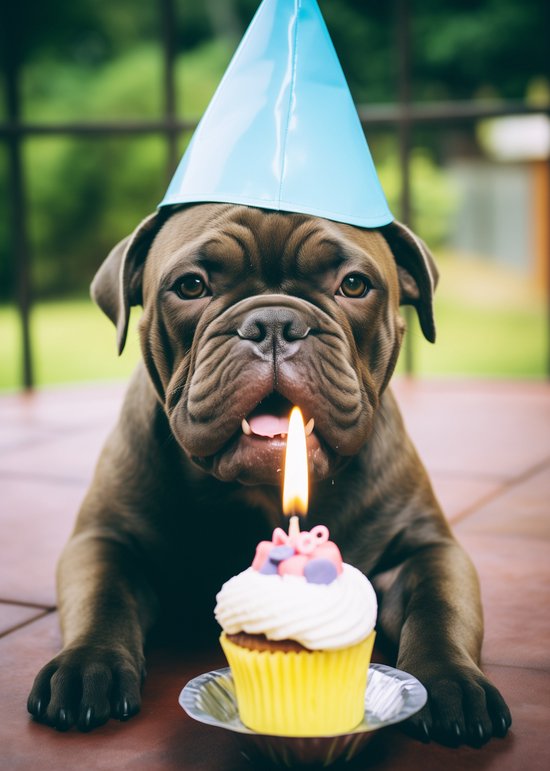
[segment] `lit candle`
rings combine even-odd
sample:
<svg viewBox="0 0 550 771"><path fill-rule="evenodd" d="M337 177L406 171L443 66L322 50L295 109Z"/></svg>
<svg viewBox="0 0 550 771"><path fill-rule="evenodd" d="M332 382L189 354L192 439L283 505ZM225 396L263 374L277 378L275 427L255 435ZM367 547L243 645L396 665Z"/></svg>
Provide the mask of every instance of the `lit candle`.
<svg viewBox="0 0 550 771"><path fill-rule="evenodd" d="M283 513L290 517L289 524L289 537L292 543L296 541L300 533L299 516L306 516L308 507L308 470L306 440L306 436L302 414L298 407L294 407L290 415L285 459L283 493Z"/></svg>
<svg viewBox="0 0 550 771"><path fill-rule="evenodd" d="M329 584L341 574L343 569L341 555L336 544L329 540L329 531L325 525L318 525L309 530L300 531L299 517L307 515L308 505L308 471L306 437L302 415L296 406L292 411L289 422L285 460L283 491L283 513L290 517L288 532L279 527L275 528L271 541L262 541L258 544L251 568L267 576L278 575L282 577L291 576L304 578L308 583Z"/></svg>

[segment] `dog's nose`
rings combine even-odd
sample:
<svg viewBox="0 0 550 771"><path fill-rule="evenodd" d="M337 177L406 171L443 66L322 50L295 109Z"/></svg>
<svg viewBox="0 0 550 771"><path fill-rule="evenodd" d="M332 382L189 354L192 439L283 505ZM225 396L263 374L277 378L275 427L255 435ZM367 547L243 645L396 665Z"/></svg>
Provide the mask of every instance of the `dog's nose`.
<svg viewBox="0 0 550 771"><path fill-rule="evenodd" d="M289 347L289 344L306 338L311 329L299 313L289 308L268 307L257 309L248 314L236 332L241 339L253 341L262 352L278 350L282 352Z"/></svg>

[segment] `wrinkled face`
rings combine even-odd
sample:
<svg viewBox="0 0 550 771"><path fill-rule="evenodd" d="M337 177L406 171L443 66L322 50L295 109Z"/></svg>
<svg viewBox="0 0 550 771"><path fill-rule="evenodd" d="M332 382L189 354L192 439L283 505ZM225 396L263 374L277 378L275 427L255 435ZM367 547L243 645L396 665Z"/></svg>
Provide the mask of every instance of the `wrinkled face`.
<svg viewBox="0 0 550 771"><path fill-rule="evenodd" d="M145 266L140 332L146 365L163 403L175 438L194 463L223 481L280 484L288 416L293 405L300 406L309 430L307 445L311 478L323 479L334 473L368 441L379 396L394 367L404 327L398 314L399 292L396 267L390 250L381 234L302 215L276 213L240 206L200 205L174 213L155 238Z"/></svg>

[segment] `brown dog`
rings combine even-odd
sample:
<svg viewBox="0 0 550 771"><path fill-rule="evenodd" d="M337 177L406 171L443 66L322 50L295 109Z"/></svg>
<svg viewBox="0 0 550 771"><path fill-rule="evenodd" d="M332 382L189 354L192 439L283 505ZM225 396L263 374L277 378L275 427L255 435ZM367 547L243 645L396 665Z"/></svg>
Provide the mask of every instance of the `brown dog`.
<svg viewBox="0 0 550 771"><path fill-rule="evenodd" d="M167 610L189 640L213 639L217 632L211 619L215 595L223 581L249 565L256 542L281 524L280 485L284 438L250 434L242 419L260 414L287 415L292 404L300 405L306 421L315 418L307 444L312 488L309 522L327 524L345 559L369 575L380 598L378 633L396 648L398 667L417 676L429 690L429 703L408 726L421 738L476 745L507 731L511 718L503 699L478 668L483 626L478 581L469 559L455 541L441 513L425 471L405 431L397 407L387 385L395 365L404 331L399 304L415 305L425 337L435 339L431 301L437 272L424 244L399 223L370 231L311 217L230 205L198 205L154 214L111 252L92 284L93 297L117 326L119 350L124 347L130 306L143 304L140 332L144 363L134 374L118 424L106 444L72 536L59 564L59 597L65 647L38 675L28 701L33 717L64 730L75 724L84 731L115 717L125 720L139 710L146 635Z"/></svg>

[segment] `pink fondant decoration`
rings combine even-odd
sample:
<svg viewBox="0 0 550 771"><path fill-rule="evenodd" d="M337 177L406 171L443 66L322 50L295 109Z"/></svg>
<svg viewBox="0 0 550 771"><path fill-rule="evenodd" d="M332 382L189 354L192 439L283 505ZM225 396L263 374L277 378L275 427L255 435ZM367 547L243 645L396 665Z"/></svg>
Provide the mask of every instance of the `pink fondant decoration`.
<svg viewBox="0 0 550 771"><path fill-rule="evenodd" d="M317 539L313 536L311 532L306 531L302 531L299 535L296 542L295 547L299 554L303 554L310 555L316 547L317 543Z"/></svg>
<svg viewBox="0 0 550 771"><path fill-rule="evenodd" d="M269 552L273 547L273 543L270 541L262 541L257 544L255 556L252 564L252 568L259 571L262 567L268 558Z"/></svg>
<svg viewBox="0 0 550 771"><path fill-rule="evenodd" d="M318 545L328 542L329 534L328 528L322 525L314 527L311 531L302 531L299 535L295 547L300 554L311 554Z"/></svg>
<svg viewBox="0 0 550 771"><path fill-rule="evenodd" d="M280 563L278 567L278 571L279 575L286 575L303 576L304 572L304 568L308 561L308 556L297 554Z"/></svg>
<svg viewBox="0 0 550 771"><path fill-rule="evenodd" d="M336 544L331 540L316 547L312 555L312 558L325 559L330 560L336 567L338 574L342 574L342 559L340 551Z"/></svg>
<svg viewBox="0 0 550 771"><path fill-rule="evenodd" d="M272 541L272 545L285 545L290 544L290 536L283 529L278 527L273 532Z"/></svg>
<svg viewBox="0 0 550 771"><path fill-rule="evenodd" d="M278 566L278 575L291 575L304 576L304 569L307 563L313 559L328 560L335 566L338 576L343 572L343 562L339 548L334 542L329 540L329 529L323 525L317 525L309 531L301 531L297 537L291 537L283 528L276 528L273 532L272 541L262 541L258 544L252 566L256 570L261 571L269 557L271 550L277 546L292 546L297 550L296 554L280 562Z"/></svg>
<svg viewBox="0 0 550 771"><path fill-rule="evenodd" d="M329 531L327 527L323 525L317 525L311 529L311 533L316 539L318 544L326 543L329 539Z"/></svg>

